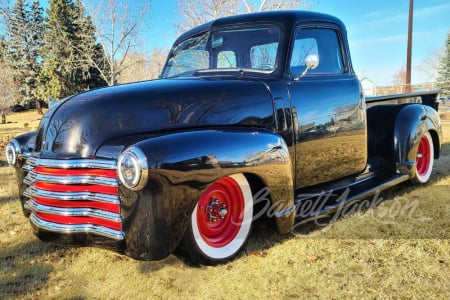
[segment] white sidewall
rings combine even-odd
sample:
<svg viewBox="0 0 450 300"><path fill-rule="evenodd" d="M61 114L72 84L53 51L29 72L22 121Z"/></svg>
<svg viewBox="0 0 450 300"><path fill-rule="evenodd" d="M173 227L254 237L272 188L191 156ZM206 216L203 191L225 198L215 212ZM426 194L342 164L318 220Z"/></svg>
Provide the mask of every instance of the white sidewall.
<svg viewBox="0 0 450 300"><path fill-rule="evenodd" d="M194 239L198 247L204 255L214 259L225 259L235 254L242 246L245 242L249 233L253 216L253 203L251 190L247 180L243 174L234 174L236 175L228 176L236 181L240 188L244 198L244 215L241 227L235 238L228 244L222 247L217 248L209 245L204 241L199 231L197 223L197 208L198 204L196 205L191 217L191 221Z"/></svg>
<svg viewBox="0 0 450 300"><path fill-rule="evenodd" d="M426 137L430 146L429 152L430 150L430 162L429 167L425 175L420 175L416 168L416 179L421 183L426 183L430 179L432 171L434 160L434 146L432 138L429 132L426 132L424 135L425 139Z"/></svg>

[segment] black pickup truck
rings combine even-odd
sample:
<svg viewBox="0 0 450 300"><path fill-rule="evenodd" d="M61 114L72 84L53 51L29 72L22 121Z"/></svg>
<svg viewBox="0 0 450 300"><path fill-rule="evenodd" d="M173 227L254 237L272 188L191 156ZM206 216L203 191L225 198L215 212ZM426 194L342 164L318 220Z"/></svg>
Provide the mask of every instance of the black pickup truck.
<svg viewBox="0 0 450 300"><path fill-rule="evenodd" d="M107 246L137 259L150 260L162 259L180 247L193 261L210 264L224 262L237 255L247 240L254 217L270 212L280 233L290 233L297 219L306 219L325 214L408 179L421 185L429 180L435 158L439 157L442 139L436 92L414 93L366 99L352 67L345 26L336 17L312 12L285 11L260 13L222 18L200 26L180 36L175 42L159 79L89 91L62 100L45 114L37 130L17 137L7 146L7 158L16 171L23 210L39 239L63 243ZM333 191L333 196L345 191L345 197L329 197L326 204L309 211L304 204L320 191Z"/></svg>

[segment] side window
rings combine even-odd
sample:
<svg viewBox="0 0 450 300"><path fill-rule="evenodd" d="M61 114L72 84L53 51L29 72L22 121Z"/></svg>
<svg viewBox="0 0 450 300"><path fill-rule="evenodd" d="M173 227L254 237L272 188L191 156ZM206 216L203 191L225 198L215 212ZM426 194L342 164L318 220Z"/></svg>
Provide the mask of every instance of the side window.
<svg viewBox="0 0 450 300"><path fill-rule="evenodd" d="M264 70L270 70L274 69L275 65L277 51L278 45L278 41L277 43L273 43L253 46L250 50L251 68L255 69Z"/></svg>
<svg viewBox="0 0 450 300"><path fill-rule="evenodd" d="M319 59L319 64L316 69L308 71L308 74L340 74L344 73L342 54L339 39L336 31L332 29L318 28L305 28L298 31L295 37L294 45L291 58L290 67L290 72L295 75L301 74L306 69L305 60L308 55L317 55Z"/></svg>
<svg viewBox="0 0 450 300"><path fill-rule="evenodd" d="M234 51L222 51L220 52L219 52L217 60L217 68L236 68L237 64L236 63L236 55Z"/></svg>

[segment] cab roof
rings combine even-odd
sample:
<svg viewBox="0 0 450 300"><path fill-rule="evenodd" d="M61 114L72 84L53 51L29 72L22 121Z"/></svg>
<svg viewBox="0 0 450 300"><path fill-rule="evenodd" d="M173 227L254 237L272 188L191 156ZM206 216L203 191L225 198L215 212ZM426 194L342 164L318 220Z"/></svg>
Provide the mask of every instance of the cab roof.
<svg viewBox="0 0 450 300"><path fill-rule="evenodd" d="M341 20L333 16L316 12L306 11L282 10L284 11L273 11L236 15L217 19L194 28L186 32L177 38L176 43L198 33L207 31L214 27L224 27L234 25L254 23L276 23L281 24L284 28L289 29L297 23L302 22L324 22L333 23L339 26L345 32L345 26Z"/></svg>

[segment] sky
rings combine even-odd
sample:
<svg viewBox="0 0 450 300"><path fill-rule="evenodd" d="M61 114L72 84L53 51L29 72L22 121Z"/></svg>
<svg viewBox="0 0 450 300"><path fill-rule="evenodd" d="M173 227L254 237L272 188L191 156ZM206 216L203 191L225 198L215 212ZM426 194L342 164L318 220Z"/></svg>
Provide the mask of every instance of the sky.
<svg viewBox="0 0 450 300"><path fill-rule="evenodd" d="M378 85L391 85L396 72L406 65L408 18L409 0L316 0L316 4L308 10L334 15L342 20L346 25L354 69L360 78L367 77ZM447 36L450 31L450 0L414 0L414 11L412 61L412 83L428 82L432 80L421 68L426 68L426 59L431 56L433 52L443 47ZM156 47L169 49L176 37L174 24L177 17L177 0L153 0L151 4L151 17L150 26L145 37L145 48L149 51Z"/></svg>

